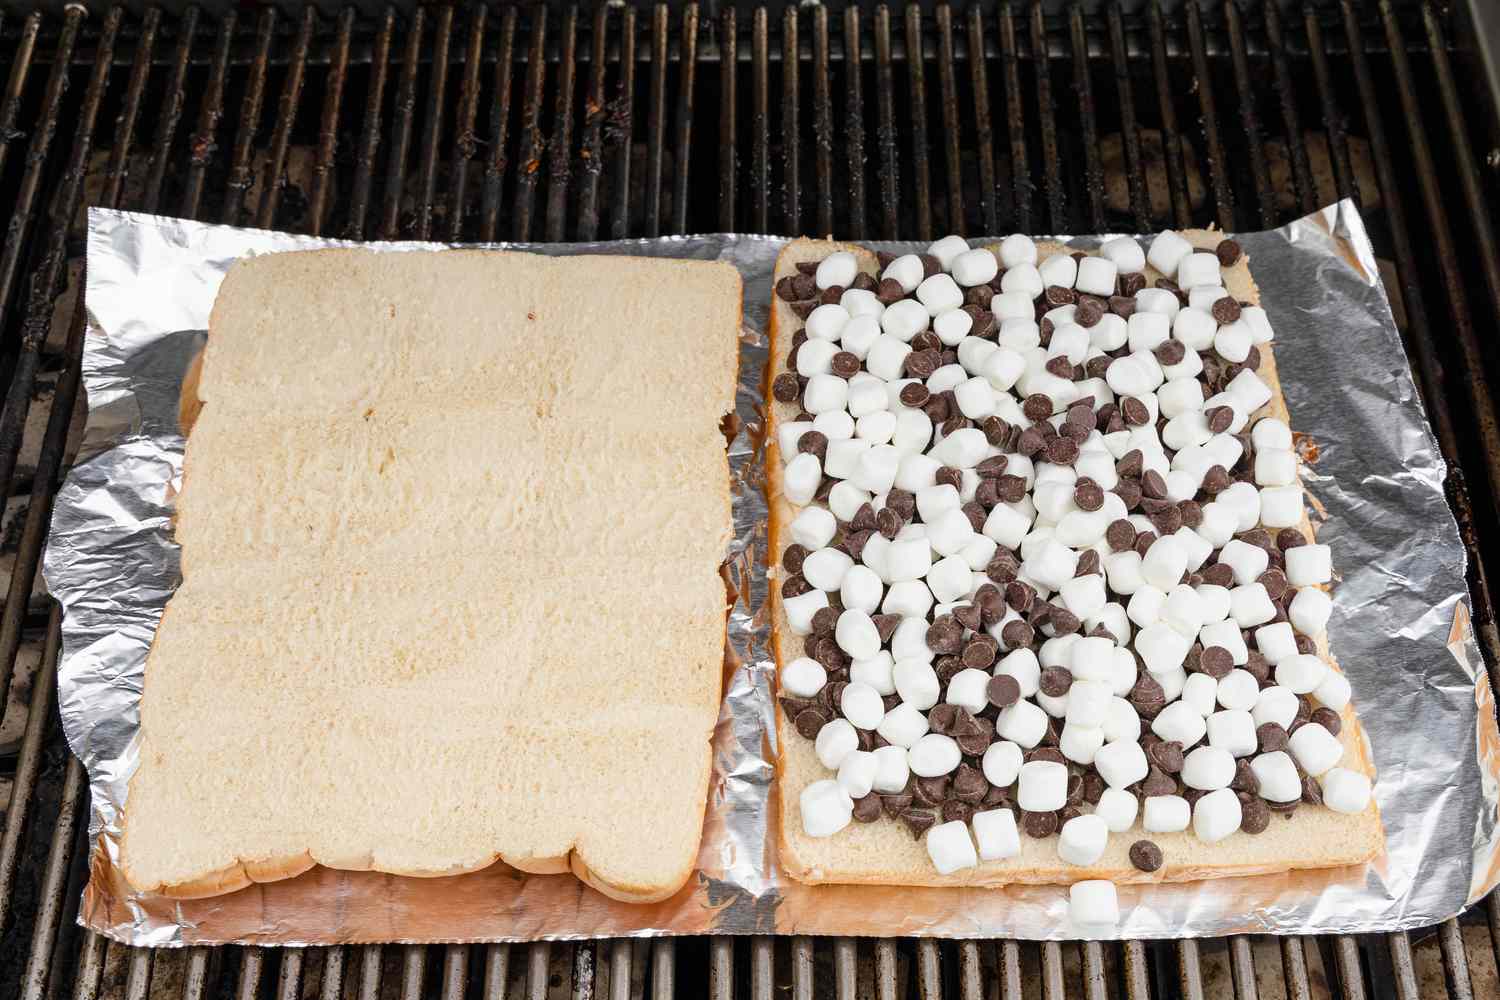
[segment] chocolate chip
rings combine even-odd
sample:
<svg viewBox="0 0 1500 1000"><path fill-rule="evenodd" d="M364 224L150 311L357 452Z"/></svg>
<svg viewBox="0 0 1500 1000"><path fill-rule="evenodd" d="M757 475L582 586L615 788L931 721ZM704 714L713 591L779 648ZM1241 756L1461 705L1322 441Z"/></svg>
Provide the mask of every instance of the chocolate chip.
<svg viewBox="0 0 1500 1000"><path fill-rule="evenodd" d="M1235 240L1226 238L1216 246L1215 253L1222 267L1231 267L1238 262L1242 254L1242 248Z"/></svg>
<svg viewBox="0 0 1500 1000"><path fill-rule="evenodd" d="M925 384L918 382L911 382L903 386L899 394L900 402L905 406L912 408L920 408L926 405L930 398L930 393Z"/></svg>
<svg viewBox="0 0 1500 1000"><path fill-rule="evenodd" d="M892 818L898 818L911 807L913 800L913 794L909 791L899 793L881 794L881 805L886 814ZM909 779L908 788L912 784Z"/></svg>
<svg viewBox="0 0 1500 1000"><path fill-rule="evenodd" d="M1299 529L1293 528L1283 528L1277 534L1276 539L1277 547L1283 551L1307 544L1307 540Z"/></svg>
<svg viewBox="0 0 1500 1000"><path fill-rule="evenodd" d="M1223 296L1215 301L1212 305L1210 311L1214 318L1221 326L1231 324L1240 319L1242 310L1238 302L1230 296Z"/></svg>
<svg viewBox="0 0 1500 1000"><path fill-rule="evenodd" d="M1135 842L1130 846L1128 854L1131 864L1138 870L1145 872L1154 872L1160 869L1163 863L1163 854L1159 846L1152 841L1143 839Z"/></svg>
<svg viewBox="0 0 1500 1000"><path fill-rule="evenodd" d="M1148 797L1176 794L1178 789L1177 782L1158 767L1151 767L1146 778L1142 781L1141 788L1142 792Z"/></svg>
<svg viewBox="0 0 1500 1000"><path fill-rule="evenodd" d="M884 305L889 306L905 298L905 291L901 284L893 278L885 278L879 281L876 290L877 299Z"/></svg>
<svg viewBox="0 0 1500 1000"><path fill-rule="evenodd" d="M1246 834L1255 835L1263 832L1268 828L1270 820L1270 811L1265 801L1256 796L1251 796L1246 800L1241 801L1241 821L1240 830Z"/></svg>
<svg viewBox="0 0 1500 1000"><path fill-rule="evenodd" d="M949 796L950 779L945 775L935 777L918 777L915 781L913 788L914 795L916 802L934 808L940 806Z"/></svg>
<svg viewBox="0 0 1500 1000"><path fill-rule="evenodd" d="M1330 708L1324 706L1315 709L1311 714L1309 722L1321 725L1333 735L1338 737L1342 728L1341 716Z"/></svg>
<svg viewBox="0 0 1500 1000"><path fill-rule="evenodd" d="M943 348L942 340L932 331L927 330L915 335L910 342L911 347L913 351L936 351L940 354Z"/></svg>
<svg viewBox="0 0 1500 1000"><path fill-rule="evenodd" d="M1130 272L1118 275L1117 280L1117 285L1120 295L1133 298L1139 291L1146 287L1146 276L1140 272Z"/></svg>
<svg viewBox="0 0 1500 1000"><path fill-rule="evenodd" d="M813 634L821 636L828 636L834 633L840 613L829 607L823 607L813 614L811 621L811 627Z"/></svg>
<svg viewBox="0 0 1500 1000"><path fill-rule="evenodd" d="M990 580L998 584L1003 584L1014 580L1019 570L1019 562L1014 554L1001 548L986 566L986 574Z"/></svg>
<svg viewBox="0 0 1500 1000"><path fill-rule="evenodd" d="M1015 620L1007 623L1002 629L1001 640L1008 649L1013 649L1031 646L1035 639L1035 633L1032 626L1023 621Z"/></svg>
<svg viewBox="0 0 1500 1000"><path fill-rule="evenodd" d="M962 627L950 616L945 616L936 620L926 631L926 644L935 653L959 653L962 648Z"/></svg>
<svg viewBox="0 0 1500 1000"><path fill-rule="evenodd" d="M1309 637L1298 633L1294 638L1298 654L1309 655L1316 653L1316 647L1314 641Z"/></svg>
<svg viewBox="0 0 1500 1000"><path fill-rule="evenodd" d="M1010 474L1005 474L995 478L996 487L999 492L1000 500L1010 503L1017 503L1026 496L1026 482L1024 478Z"/></svg>
<svg viewBox="0 0 1500 1000"><path fill-rule="evenodd" d="M1153 531L1144 531L1137 534L1135 545L1136 552L1144 558L1147 553L1159 536Z"/></svg>
<svg viewBox="0 0 1500 1000"><path fill-rule="evenodd" d="M818 457L821 463L826 452L828 441L827 436L820 431L808 430L801 435L797 444L798 452L812 454Z"/></svg>
<svg viewBox="0 0 1500 1000"><path fill-rule="evenodd" d="M1079 455L1079 446L1077 442L1068 437L1060 436L1047 443L1046 452L1048 461L1055 465L1070 466L1076 461Z"/></svg>
<svg viewBox="0 0 1500 1000"><path fill-rule="evenodd" d="M903 518L887 505L876 516L876 530L888 540L894 540L896 536L904 525Z"/></svg>
<svg viewBox="0 0 1500 1000"><path fill-rule="evenodd" d="M975 669L988 669L995 661L998 649L993 638L986 636L974 638L965 646L961 655L961 661L966 668Z"/></svg>
<svg viewBox="0 0 1500 1000"><path fill-rule="evenodd" d="M967 824L973 816L975 809L973 805L956 799L950 799L944 803L941 809L941 815L944 822L959 822Z"/></svg>
<svg viewBox="0 0 1500 1000"><path fill-rule="evenodd" d="M1078 631L1081 626L1081 620L1069 610L1060 606L1054 605L1049 620L1056 636L1070 635Z"/></svg>
<svg viewBox="0 0 1500 1000"><path fill-rule="evenodd" d="M887 495L885 507L893 510L905 521L909 521L914 515L916 508L915 494L903 489L892 489Z"/></svg>
<svg viewBox="0 0 1500 1000"><path fill-rule="evenodd" d="M1242 368L1254 371L1259 369L1261 361L1261 357L1259 349L1256 345L1252 345L1248 350L1246 359L1243 363Z"/></svg>
<svg viewBox="0 0 1500 1000"><path fill-rule="evenodd" d="M867 502L860 505L849 523L849 529L857 531L873 530L877 525L877 518L872 504Z"/></svg>
<svg viewBox="0 0 1500 1000"><path fill-rule="evenodd" d="M1185 758L1182 744L1176 741L1160 741L1153 744L1147 755L1150 762L1164 773L1171 775L1180 773L1183 769Z"/></svg>
<svg viewBox="0 0 1500 1000"><path fill-rule="evenodd" d="M1048 308L1055 308L1075 303L1077 299L1077 294L1073 289L1059 285L1050 285L1044 289L1042 299Z"/></svg>
<svg viewBox="0 0 1500 1000"><path fill-rule="evenodd" d="M1260 789L1260 782L1252 769L1248 760L1241 758L1236 763L1236 774L1230 786L1237 792L1246 792L1257 796Z"/></svg>
<svg viewBox="0 0 1500 1000"><path fill-rule="evenodd" d="M1012 808L1012 802L1008 790L1004 787L992 785L982 804L988 808Z"/></svg>
<svg viewBox="0 0 1500 1000"><path fill-rule="evenodd" d="M956 731L966 718L974 724L977 731L966 734L955 732L954 738L963 754L977 758L981 757L994 740L994 724L990 720L974 716L961 708L959 715L959 722L955 724Z"/></svg>
<svg viewBox="0 0 1500 1000"><path fill-rule="evenodd" d="M1234 586L1234 576L1232 567L1222 563L1216 563L1205 567L1200 571L1206 584L1228 588Z"/></svg>
<svg viewBox="0 0 1500 1000"><path fill-rule="evenodd" d="M919 350L907 355L905 366L905 375L924 380L932 375L940 365L941 357L939 352L935 350Z"/></svg>
<svg viewBox="0 0 1500 1000"><path fill-rule="evenodd" d="M856 562L860 561L865 547L871 537L876 533L872 530L864 530L847 534L841 545L842 549Z"/></svg>
<svg viewBox="0 0 1500 1000"><path fill-rule="evenodd" d="M931 254L919 254L918 257L924 268L924 277L931 277L943 272L943 268L941 262L937 257Z"/></svg>
<svg viewBox="0 0 1500 1000"><path fill-rule="evenodd" d="M945 688L951 682L954 677L964 669L959 655L946 654L936 658L933 667L941 686Z"/></svg>
<svg viewBox="0 0 1500 1000"><path fill-rule="evenodd" d="M1036 426L1031 426L1022 431L1017 440L1017 451L1029 457L1034 456L1043 451L1048 440Z"/></svg>
<svg viewBox="0 0 1500 1000"><path fill-rule="evenodd" d="M1092 296L1080 296L1075 312L1074 321L1079 327L1090 328L1098 324L1107 310L1102 301Z"/></svg>
<svg viewBox="0 0 1500 1000"><path fill-rule="evenodd" d="M950 703L940 703L928 711L928 724L931 731L944 735L949 735L954 725L959 707Z"/></svg>
<svg viewBox="0 0 1500 1000"><path fill-rule="evenodd" d="M909 810L901 815L913 837L920 840L927 831L936 824L936 817L930 812L915 810Z"/></svg>
<svg viewBox="0 0 1500 1000"><path fill-rule="evenodd" d="M980 770L966 763L961 763L955 774L953 784L953 795L959 800L971 804L981 802L989 790L989 783L984 777Z"/></svg>
<svg viewBox="0 0 1500 1000"><path fill-rule="evenodd" d="M1220 465L1215 465L1206 470L1201 488L1208 496L1215 496L1227 489L1232 482L1226 469Z"/></svg>
<svg viewBox="0 0 1500 1000"><path fill-rule="evenodd" d="M1146 425L1150 420L1150 412L1147 406L1140 398L1133 396L1125 396L1119 402L1120 414L1126 425L1132 427ZM1134 474L1139 470L1120 472L1117 465L1117 470L1121 475Z"/></svg>
<svg viewBox="0 0 1500 1000"><path fill-rule="evenodd" d="M1304 775L1302 779L1302 801L1315 806L1323 805L1323 799L1321 787L1311 775Z"/></svg>
<svg viewBox="0 0 1500 1000"><path fill-rule="evenodd" d="M1138 678L1129 695L1129 700L1132 705L1143 718L1154 719L1165 706L1167 700L1161 684L1144 672Z"/></svg>
<svg viewBox="0 0 1500 1000"><path fill-rule="evenodd" d="M1208 646L1201 652L1199 659L1199 667L1200 671L1217 680L1225 678L1234 668L1232 653L1226 648L1219 646Z"/></svg>
<svg viewBox="0 0 1500 1000"><path fill-rule="evenodd" d="M1011 675L994 675L987 684L987 696L990 703L998 708L1006 708L1020 700L1021 692L1019 682Z"/></svg>
<svg viewBox="0 0 1500 1000"><path fill-rule="evenodd" d="M812 589L812 585L799 573L790 576L781 583L781 594L784 599L800 596L807 593Z"/></svg>
<svg viewBox="0 0 1500 1000"><path fill-rule="evenodd" d="M1057 814L1053 812L1024 812L1022 816L1022 830L1029 838L1040 839L1051 836L1057 832L1059 825L1059 820Z"/></svg>
<svg viewBox="0 0 1500 1000"><path fill-rule="evenodd" d="M966 304L976 305L983 308L988 308L995 294L994 290L985 285L979 285L967 289L963 297Z"/></svg>
<svg viewBox="0 0 1500 1000"><path fill-rule="evenodd" d="M1008 466L1008 458L1004 455L995 455L980 462L975 468L976 474L983 478L996 478L1003 474Z"/></svg>
<svg viewBox="0 0 1500 1000"><path fill-rule="evenodd" d="M1053 409L1052 399L1041 393L1034 393L1026 398L1022 406L1022 411L1028 419L1034 422L1042 421L1051 416Z"/></svg>
<svg viewBox="0 0 1500 1000"><path fill-rule="evenodd" d="M986 417L980 426L983 431L989 444L995 447L1000 447L1006 443L1010 433L1010 426L1003 420L996 416Z"/></svg>
<svg viewBox="0 0 1500 1000"><path fill-rule="evenodd" d="M1075 482L1074 497L1074 502L1081 509L1088 512L1098 511L1104 504L1104 490L1092 479L1088 477L1081 477Z"/></svg>
<svg viewBox="0 0 1500 1000"><path fill-rule="evenodd" d="M977 604L967 604L954 608L952 613L957 621L966 629L972 631L978 631L982 626L982 617L980 609ZM990 638L991 643L996 641ZM967 653L967 646L964 652Z"/></svg>
<svg viewBox="0 0 1500 1000"><path fill-rule="evenodd" d="M1157 361L1163 366L1177 365L1182 362L1186 354L1186 348L1181 341L1169 339L1160 343L1152 350Z"/></svg>
<svg viewBox="0 0 1500 1000"><path fill-rule="evenodd" d="M1247 656L1247 661L1245 668L1263 687L1267 684L1270 674L1270 665L1263 655L1255 650L1249 650Z"/></svg>
<svg viewBox="0 0 1500 1000"><path fill-rule="evenodd" d="M1051 697L1063 697L1071 687L1073 678L1071 672L1060 666L1049 666L1042 669L1040 675L1040 688L1043 693Z"/></svg>
<svg viewBox="0 0 1500 1000"><path fill-rule="evenodd" d="M1174 535L1183 525L1183 518L1180 510L1176 504L1170 504L1149 515L1160 536Z"/></svg>
<svg viewBox="0 0 1500 1000"><path fill-rule="evenodd" d="M792 543L787 546L782 555L782 567L790 574L799 574L805 559L809 552L807 548L797 543Z"/></svg>
<svg viewBox="0 0 1500 1000"><path fill-rule="evenodd" d="M861 368L860 358L848 351L840 351L833 356L830 362L832 373L841 377L847 379L858 373Z"/></svg>
<svg viewBox="0 0 1500 1000"><path fill-rule="evenodd" d="M794 725L800 735L807 739L816 739L819 732L828 720L816 710L809 708L798 714L794 721Z"/></svg>
<svg viewBox="0 0 1500 1000"><path fill-rule="evenodd" d="M1216 435L1228 431L1234 420L1234 410L1228 406L1216 406L1207 409L1204 413L1210 431Z"/></svg>
<svg viewBox="0 0 1500 1000"><path fill-rule="evenodd" d="M1112 552L1121 552L1128 551L1133 548L1137 532L1134 525L1127 519L1121 518L1111 522L1106 530L1105 539Z"/></svg>
<svg viewBox="0 0 1500 1000"><path fill-rule="evenodd" d="M857 822L868 823L878 820L882 814L881 796L873 792L861 798L854 800L853 811L853 817Z"/></svg>
<svg viewBox="0 0 1500 1000"><path fill-rule="evenodd" d="M1136 309L1135 298L1124 295L1109 296L1108 307L1110 312L1127 320L1133 315Z"/></svg>

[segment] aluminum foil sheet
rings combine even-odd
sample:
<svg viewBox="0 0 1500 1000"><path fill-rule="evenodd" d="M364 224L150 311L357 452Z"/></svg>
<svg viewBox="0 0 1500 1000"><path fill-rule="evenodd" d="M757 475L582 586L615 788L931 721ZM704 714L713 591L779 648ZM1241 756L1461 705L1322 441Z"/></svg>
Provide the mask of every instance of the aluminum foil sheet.
<svg viewBox="0 0 1500 1000"><path fill-rule="evenodd" d="M971 890L801 885L782 876L775 853L773 670L766 639L766 507L759 473L764 332L780 239L730 235L514 248L549 254L612 254L726 260L740 268L745 285L737 433L728 449L735 482L735 539L724 568L738 595L730 617L724 703L714 740L714 775L697 873L675 898L645 907L614 902L566 876L526 876L500 865L461 877L418 879L323 869L211 900L175 901L133 893L116 868L121 811L136 758L143 666L156 624L180 577L170 524L184 450L177 413L183 376L202 346L216 287L233 261L249 254L345 245L334 241L96 209L89 217L85 375L90 406L83 448L58 498L44 568L48 586L65 607L59 702L66 736L91 776L93 852L80 923L134 945L485 941L712 932L1048 938L1067 937L1065 890L1053 886ZM1361 221L1346 201L1271 232L1240 235L1277 335L1276 353L1295 428L1316 443L1309 481L1340 576L1330 633L1334 652L1348 672L1379 770L1377 790L1389 851L1374 864L1351 869L1122 889L1119 936L1148 938L1254 932L1370 932L1416 927L1452 916L1500 880L1496 817L1500 754L1492 695L1469 627L1463 546L1444 498L1445 467L1426 421ZM439 244L370 244L385 253L444 250Z"/></svg>

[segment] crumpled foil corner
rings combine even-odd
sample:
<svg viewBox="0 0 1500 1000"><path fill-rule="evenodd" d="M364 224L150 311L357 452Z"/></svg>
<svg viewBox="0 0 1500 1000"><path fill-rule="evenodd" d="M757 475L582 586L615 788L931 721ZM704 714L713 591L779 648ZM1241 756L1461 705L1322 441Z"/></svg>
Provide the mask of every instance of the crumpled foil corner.
<svg viewBox="0 0 1500 1000"><path fill-rule="evenodd" d="M91 877L79 910L80 924L131 945L512 941L696 933L1065 938L1066 893L1062 888L944 889L802 885L783 876L775 854L773 670L767 639L766 508L762 478L762 380L773 269L783 238L725 235L583 244L496 245L545 254L613 254L729 261L745 279L736 433L727 450L734 483L734 536L723 572L733 591L724 701L713 744L714 773L697 873L675 897L649 906L614 902L567 876L528 876L501 865L463 876L423 879L323 869L216 898L185 901L135 893L117 866L121 812L136 760L144 663L157 623L180 578L170 522L186 444L177 418L183 378L202 348L212 299L230 263L249 254L355 245L345 242L95 209L89 215L84 376L91 405L81 452L57 499L43 573L65 608L58 699L65 733L90 774ZM1327 516L1320 529L1340 573L1330 634L1374 750L1388 854L1362 867L1171 885L1122 887L1119 939L1250 933L1365 933L1420 926L1450 917L1500 881L1500 743L1491 691L1469 622L1463 545L1442 491L1447 472L1424 414L1358 210L1346 200L1272 231L1240 235L1274 329L1282 383L1296 428L1318 442L1306 485ZM381 252L433 252L449 247L431 243L373 243ZM1103 237L1052 237L1090 247ZM911 244L870 244L894 252L921 248Z"/></svg>

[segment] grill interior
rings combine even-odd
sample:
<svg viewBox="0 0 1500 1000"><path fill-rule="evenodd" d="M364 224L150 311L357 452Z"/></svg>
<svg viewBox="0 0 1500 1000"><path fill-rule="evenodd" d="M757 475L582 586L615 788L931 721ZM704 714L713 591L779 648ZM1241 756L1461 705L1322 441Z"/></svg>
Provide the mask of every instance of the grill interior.
<svg viewBox="0 0 1500 1000"><path fill-rule="evenodd" d="M0 617L0 995L27 997L689 997L1144 997L1499 996L1500 904L1494 895L1465 918L1413 935L1037 945L1004 941L711 938L483 946L148 950L123 948L74 926L86 852L86 780L61 738L54 707L59 616L36 574L52 499L80 432L82 205L104 205L353 238L580 240L722 230L916 240L956 233L1141 231L1213 223L1230 230L1271 227L1341 196L1360 198L1450 475L1449 492L1471 550L1475 624L1492 671L1499 651L1488 578L1500 550L1500 430L1488 382L1498 351L1487 324L1500 308L1500 261L1494 238L1495 101L1482 86L1461 8L1329 0L1305 7L1117 4L823 7L730 5L434 6L406 12L243 5L223 12L104 9L0 13L0 202L8 220L0 253L0 482L9 483L0 548L10 587Z"/></svg>

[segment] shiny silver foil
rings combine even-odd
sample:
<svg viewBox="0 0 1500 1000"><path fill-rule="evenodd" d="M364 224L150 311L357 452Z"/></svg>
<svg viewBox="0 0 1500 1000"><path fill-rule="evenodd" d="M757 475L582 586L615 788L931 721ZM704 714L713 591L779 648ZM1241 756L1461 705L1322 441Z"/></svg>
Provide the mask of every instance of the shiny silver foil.
<svg viewBox="0 0 1500 1000"><path fill-rule="evenodd" d="M89 217L85 375L90 407L83 448L57 500L44 569L49 589L65 605L59 703L66 736L90 773L94 850L79 922L122 942L161 946L241 941L285 945L370 941L467 941L695 933L771 933L1061 938L1067 894L1058 886L961 890L802 885L784 877L775 857L773 663L766 644L766 509L761 472L761 390L771 273L784 239L730 235L512 248L549 254L617 254L730 261L745 278L737 427L728 450L735 486L735 536L724 570L737 595L730 617L724 703L714 741L714 776L697 874L680 893L661 903L639 906L609 900L567 876L524 876L501 865L462 877L419 879L321 869L212 900L178 901L134 893L116 868L121 812L136 758L143 666L156 624L180 577L170 523L185 443L177 419L182 379L203 344L215 290L233 260L250 254L349 245L336 241L95 209ZM1276 356L1295 429L1312 441L1309 484L1340 576L1330 633L1334 653L1348 673L1380 773L1376 789L1387 835L1387 856L1360 868L1121 889L1122 921L1110 936L1145 938L1256 932L1372 932L1419 926L1452 916L1500 880L1496 811L1500 756L1492 695L1469 627L1464 549L1443 495L1445 467L1424 416L1361 220L1345 201L1271 232L1240 235L1276 334ZM384 252L430 252L443 244L365 244Z"/></svg>

